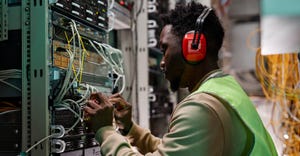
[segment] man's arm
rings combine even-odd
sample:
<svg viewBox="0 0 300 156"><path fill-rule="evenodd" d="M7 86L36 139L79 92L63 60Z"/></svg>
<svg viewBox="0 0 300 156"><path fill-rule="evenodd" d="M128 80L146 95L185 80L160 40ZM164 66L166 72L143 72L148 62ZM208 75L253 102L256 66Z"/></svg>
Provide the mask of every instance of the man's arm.
<svg viewBox="0 0 300 156"><path fill-rule="evenodd" d="M132 146L136 146L138 149L140 153L144 154L154 152L156 149L157 151L157 146L161 143L161 139L151 134L150 130L146 129L143 128L134 123L131 129L127 135L126 136L127 140L128 139Z"/></svg>
<svg viewBox="0 0 300 156"><path fill-rule="evenodd" d="M162 138L161 143L157 145L157 150L153 151L153 153L148 153L144 155L150 156L171 155L171 156L194 155L221 155L223 151L224 143L224 131L220 120L214 110L213 110L208 106L204 104L200 104L195 102L186 102L182 103L178 106L173 114L170 125L170 131ZM136 155L124 138L119 134L112 128L102 127L97 133L96 138L101 145L101 150L104 155L118 155L123 156L132 155ZM145 140L144 145L151 144L152 137L148 138L151 135L148 133L147 137L143 137L146 141ZM139 136L137 134L134 138L142 142L143 138L139 140Z"/></svg>
<svg viewBox="0 0 300 156"><path fill-rule="evenodd" d="M131 147L133 146L137 147L139 153L144 154L153 152L157 149L157 145L161 144L161 139L156 137L151 134L149 130L141 128L141 127L134 123L130 131L126 137L124 137L117 133L112 126L110 126L104 127L97 131L96 135L96 139L101 145L101 151L102 151L104 155L111 155L109 154L118 155L127 155L136 154L136 151Z"/></svg>

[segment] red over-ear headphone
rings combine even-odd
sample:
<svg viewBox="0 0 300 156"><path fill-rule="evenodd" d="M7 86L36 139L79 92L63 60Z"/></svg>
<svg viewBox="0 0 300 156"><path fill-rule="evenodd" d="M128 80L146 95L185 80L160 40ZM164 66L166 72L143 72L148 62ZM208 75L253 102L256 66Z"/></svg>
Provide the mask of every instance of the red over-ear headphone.
<svg viewBox="0 0 300 156"><path fill-rule="evenodd" d="M195 30L187 32L184 36L182 43L182 48L183 56L186 61L191 64L196 64L198 63L205 58L206 52L206 40L204 34L202 33L204 20L212 9L210 8L205 8L202 12L197 19L196 23L196 27Z"/></svg>

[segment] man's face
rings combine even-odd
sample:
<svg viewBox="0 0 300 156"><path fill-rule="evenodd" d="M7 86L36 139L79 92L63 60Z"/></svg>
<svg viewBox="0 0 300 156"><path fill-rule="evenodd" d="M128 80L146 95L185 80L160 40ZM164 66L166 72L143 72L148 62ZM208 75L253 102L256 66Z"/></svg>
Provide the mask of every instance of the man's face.
<svg viewBox="0 0 300 156"><path fill-rule="evenodd" d="M182 88L182 81L181 83L183 73L185 66L184 68L185 63L182 57L181 50L181 41L177 36L173 34L171 30L172 26L170 25L166 25L163 29L160 35L160 48L164 55L161 61L160 66L162 70L165 74L165 78L170 81L172 91L177 91L181 86Z"/></svg>

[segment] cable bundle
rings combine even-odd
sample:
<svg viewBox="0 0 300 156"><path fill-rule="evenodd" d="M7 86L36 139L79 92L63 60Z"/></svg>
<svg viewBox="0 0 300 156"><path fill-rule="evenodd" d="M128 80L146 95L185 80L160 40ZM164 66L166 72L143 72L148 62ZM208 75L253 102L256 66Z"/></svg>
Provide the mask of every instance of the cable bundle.
<svg viewBox="0 0 300 156"><path fill-rule="evenodd" d="M123 65L123 61L122 52L119 50L114 48L109 45L101 43L97 43L99 42L89 40L89 41L92 46L96 51L103 59L106 63L108 63L111 68L113 72L113 74L116 74L117 76L117 77L114 84L114 89L119 83L120 79L122 79L122 86L119 92L120 94L123 93L123 92L125 88L125 75ZM96 46L97 44L98 48Z"/></svg>
<svg viewBox="0 0 300 156"><path fill-rule="evenodd" d="M272 102L273 106L271 122L275 133L280 140L284 143L284 148L283 155L299 155L300 147L300 66L299 62L298 53L283 54L269 55L262 56L259 48L256 55L256 72L266 98ZM279 110L277 114L275 110Z"/></svg>
<svg viewBox="0 0 300 156"><path fill-rule="evenodd" d="M22 78L22 74L21 70L17 69L9 69L7 70L1 70L0 73L0 83L2 83L11 87L21 92L21 89L13 84L10 83L5 80L10 79L20 79Z"/></svg>
<svg viewBox="0 0 300 156"><path fill-rule="evenodd" d="M65 31L65 37L67 41L68 45L66 50L69 56L68 66L66 70L66 74L61 88L58 94L54 100L54 107L61 107L65 108L74 113L78 120L74 124L74 125L67 130L66 133L72 130L79 122L83 120L81 108L85 105L87 99L90 97L91 93L98 92L98 91L95 87L88 84L81 83L82 79L83 70L85 59L85 55L89 55L88 54L83 43L82 38L77 29L76 23L72 20L70 23L70 27L72 31L72 35L70 38ZM125 86L125 76L123 66L123 59L122 52L119 50L114 48L109 45L102 43L97 43L99 42L89 40L89 42L98 54L102 57L104 61L108 64L112 71L112 73L118 75L113 86L114 88L121 83L122 87L119 93L123 93ZM74 85L79 89L81 98L77 100L66 98L67 93Z"/></svg>
<svg viewBox="0 0 300 156"><path fill-rule="evenodd" d="M17 69L9 69L7 70L1 70L0 73L0 83L4 84L5 85L13 88L20 92L21 92L21 88L7 81L9 79L20 79L22 78L22 74L21 70ZM6 101L2 101L1 99L0 104L0 115L1 115L12 112L21 110L20 109L20 104L15 104L17 103Z"/></svg>
<svg viewBox="0 0 300 156"><path fill-rule="evenodd" d="M86 103L92 93L98 92L97 88L91 85L82 82L82 77L84 69L84 63L86 60L86 56L90 56L85 47L82 36L79 33L75 21L71 20L70 25L72 36L69 37L65 31L65 38L68 44L66 49L67 55L68 64L66 68L66 74L57 95L54 99L53 108L64 108L68 110L74 114L77 119L71 127L65 127L66 129L65 134L67 134L75 128L78 123L83 121L83 114L82 109ZM124 91L125 87L125 75L123 67L123 59L122 52L119 50L114 48L109 45L103 43L99 43L95 41L88 40L95 50L103 59L107 63L111 69L112 73L118 75L113 86L114 88L121 84L122 86L119 92L120 94ZM81 97L76 97L76 100L72 99L72 97L67 97L67 94L74 86L80 94L77 94ZM41 139L40 141L33 145L23 153L27 153L31 150L36 146L49 138L50 138L57 134L54 133ZM94 45L97 44L98 48Z"/></svg>

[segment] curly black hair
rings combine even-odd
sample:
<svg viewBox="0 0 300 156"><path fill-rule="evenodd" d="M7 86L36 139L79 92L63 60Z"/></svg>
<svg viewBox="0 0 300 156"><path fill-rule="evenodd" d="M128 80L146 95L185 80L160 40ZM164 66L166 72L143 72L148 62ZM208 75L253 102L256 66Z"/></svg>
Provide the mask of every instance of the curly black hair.
<svg viewBox="0 0 300 156"><path fill-rule="evenodd" d="M171 24L172 26L172 32L181 39L181 43L186 32L190 31L195 29L196 21L198 17L206 7L199 3L193 1L187 4L183 3L177 3L175 7L176 8L172 10L167 14L161 15L161 21L163 25L163 26ZM218 17L216 15L214 10L212 10L206 18L203 24L203 27L202 32L205 36L207 41L207 50L208 54L217 60L218 58L218 53L223 43L224 34L224 30L220 22Z"/></svg>

